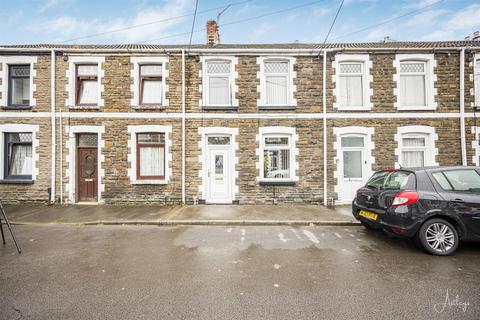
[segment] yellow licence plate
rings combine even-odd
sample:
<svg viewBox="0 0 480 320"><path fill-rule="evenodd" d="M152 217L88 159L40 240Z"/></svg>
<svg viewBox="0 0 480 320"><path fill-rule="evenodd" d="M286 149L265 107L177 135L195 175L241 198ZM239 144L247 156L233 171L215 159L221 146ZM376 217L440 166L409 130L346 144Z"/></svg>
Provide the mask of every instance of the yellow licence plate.
<svg viewBox="0 0 480 320"><path fill-rule="evenodd" d="M363 210L360 210L359 215L360 216L364 217L371 220L376 221L378 217L378 214L377 214Z"/></svg>

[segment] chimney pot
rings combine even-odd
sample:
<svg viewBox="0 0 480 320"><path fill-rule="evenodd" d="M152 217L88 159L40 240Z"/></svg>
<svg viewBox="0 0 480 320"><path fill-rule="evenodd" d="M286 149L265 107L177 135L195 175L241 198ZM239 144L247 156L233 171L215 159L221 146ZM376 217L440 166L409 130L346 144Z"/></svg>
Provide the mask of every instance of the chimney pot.
<svg viewBox="0 0 480 320"><path fill-rule="evenodd" d="M220 40L218 25L216 20L209 20L208 19L206 28L207 30L207 45L211 46L215 46L219 44Z"/></svg>

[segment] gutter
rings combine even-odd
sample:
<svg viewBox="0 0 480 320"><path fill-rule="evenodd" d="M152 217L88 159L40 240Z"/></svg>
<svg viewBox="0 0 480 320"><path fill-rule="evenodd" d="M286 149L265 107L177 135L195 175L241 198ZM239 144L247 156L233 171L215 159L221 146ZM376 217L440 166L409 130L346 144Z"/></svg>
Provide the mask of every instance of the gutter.
<svg viewBox="0 0 480 320"><path fill-rule="evenodd" d="M465 79L465 50L463 47L460 51L460 93L459 91L460 99L460 115L461 145L462 163L463 167L467 165L466 136L465 129L465 83L464 85Z"/></svg>
<svg viewBox="0 0 480 320"><path fill-rule="evenodd" d="M51 204L55 203L56 199L56 109L56 102L55 97L56 91L55 87L56 83L55 74L56 63L55 54L55 50L51 49L51 97L50 96L51 101Z"/></svg>
<svg viewBox="0 0 480 320"><path fill-rule="evenodd" d="M186 194L185 190L186 178L186 167L185 169L186 161L186 152L185 147L186 143L185 142L186 137L185 130L186 107L185 103L186 101L185 70L185 52L182 48L182 204L186 204Z"/></svg>

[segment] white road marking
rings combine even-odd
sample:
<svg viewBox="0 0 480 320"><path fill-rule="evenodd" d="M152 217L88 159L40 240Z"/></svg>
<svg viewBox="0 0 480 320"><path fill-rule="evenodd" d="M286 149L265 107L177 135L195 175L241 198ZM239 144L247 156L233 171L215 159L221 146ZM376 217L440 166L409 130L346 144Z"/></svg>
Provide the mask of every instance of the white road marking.
<svg viewBox="0 0 480 320"><path fill-rule="evenodd" d="M335 232L334 233L338 238L342 238L342 237L339 233Z"/></svg>
<svg viewBox="0 0 480 320"><path fill-rule="evenodd" d="M241 233L243 237L244 236L246 235L246 230L245 229L241 229Z"/></svg>
<svg viewBox="0 0 480 320"><path fill-rule="evenodd" d="M284 234L280 232L279 231L278 236L280 240L281 241L285 243L286 241L287 243L287 239L285 239Z"/></svg>
<svg viewBox="0 0 480 320"><path fill-rule="evenodd" d="M300 235L299 235L295 229L291 228L290 227L290 231L295 235L298 240L303 240Z"/></svg>
<svg viewBox="0 0 480 320"><path fill-rule="evenodd" d="M303 232L307 237L310 241L316 244L320 243L320 242L313 233L307 230L303 230Z"/></svg>
<svg viewBox="0 0 480 320"><path fill-rule="evenodd" d="M228 228L227 231L229 233L231 233L232 229L233 228Z"/></svg>
<svg viewBox="0 0 480 320"><path fill-rule="evenodd" d="M279 270L281 266L278 264L274 264L274 268L278 270L278 268Z"/></svg>
<svg viewBox="0 0 480 320"><path fill-rule="evenodd" d="M353 238L355 238L355 235L351 234L348 234Z"/></svg>

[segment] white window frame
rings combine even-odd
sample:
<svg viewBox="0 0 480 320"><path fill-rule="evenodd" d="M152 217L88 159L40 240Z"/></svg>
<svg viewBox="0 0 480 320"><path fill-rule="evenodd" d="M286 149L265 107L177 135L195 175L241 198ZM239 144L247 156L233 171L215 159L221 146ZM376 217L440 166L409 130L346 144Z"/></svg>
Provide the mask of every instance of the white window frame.
<svg viewBox="0 0 480 320"><path fill-rule="evenodd" d="M236 98L238 93L238 86L236 82L238 78L237 66L238 64L238 58L231 56L201 56L200 60L202 67L198 74L202 79L202 83L199 87L200 92L202 92L202 98L200 101L200 108L207 107L220 108L227 107L238 108L239 104L239 100ZM229 62L230 64L229 84L230 96L230 104L211 104L209 101L209 75L207 72L207 64L210 62L217 62L215 61L225 62Z"/></svg>
<svg viewBox="0 0 480 320"><path fill-rule="evenodd" d="M397 128L397 134L395 134L395 140L397 143L397 148L395 149L395 153L397 160L395 167L399 168L400 166L404 164L402 153L402 151L413 151L420 150L424 151L424 166L439 166L438 162L436 161L436 157L438 154L438 150L436 147L436 141L438 140L438 136L435 132L435 128L428 126L406 126ZM425 138L425 147L403 147L403 138Z"/></svg>
<svg viewBox="0 0 480 320"><path fill-rule="evenodd" d="M260 97L257 101L257 107L260 109L288 109L293 108L294 110L297 106L297 101L295 97L296 87L294 84L294 80L296 77L296 73L294 70L294 66L296 62L296 58L290 57L281 56L279 57L257 57L257 63L260 69L257 75L257 79L259 79L259 84L257 88L257 92L260 92ZM265 66L265 62L288 62L289 69L287 83L287 104L266 104L266 83Z"/></svg>
<svg viewBox="0 0 480 320"><path fill-rule="evenodd" d="M129 152L127 158L130 165L128 169L128 175L130 178L131 185L143 184L147 185L156 184L160 185L169 183L172 175L172 144L171 140L172 130L172 126L156 125L137 125L135 126L128 126L127 131L130 135L130 139L128 141ZM165 174L164 179L138 179L137 174L137 133L161 133L165 134Z"/></svg>
<svg viewBox="0 0 480 320"><path fill-rule="evenodd" d="M260 127L259 133L256 137L258 147L256 151L257 159L256 167L258 171L257 181L262 182L296 182L300 180L297 174L299 169L299 165L297 161L298 154L298 150L296 147L296 143L299 138L294 127ZM265 141L266 137L289 137L290 161L290 178L264 178L264 150L266 150Z"/></svg>
<svg viewBox="0 0 480 320"><path fill-rule="evenodd" d="M36 84L34 84L33 80L37 75L36 70L33 65L37 63L37 56L0 56L0 64L2 68L0 72L0 78L1 82L0 87L0 107L8 107L8 99L9 91L8 93L9 77L9 65L30 65L30 103L29 107L36 107L36 99L34 98L34 94L36 90Z"/></svg>
<svg viewBox="0 0 480 320"><path fill-rule="evenodd" d="M396 84L396 88L394 88L394 93L396 100L393 106L399 110L436 110L438 105L434 98L437 96L437 89L434 87L437 80L437 76L434 71L434 69L437 65L434 54L396 54L394 62L393 62L396 72L393 76ZM425 96L426 106L404 106L400 105L400 77L401 63L405 62L421 62L425 63Z"/></svg>
<svg viewBox="0 0 480 320"><path fill-rule="evenodd" d="M471 131L474 136L474 140L472 142L472 146L474 153L473 151L472 163L476 165L476 166L480 166L480 126L478 127L476 127L472 126Z"/></svg>
<svg viewBox="0 0 480 320"><path fill-rule="evenodd" d="M473 90L474 102L474 106L476 106L480 107L480 68L477 68L477 62L480 62L480 53L476 53L474 56L473 65L473 72L474 86ZM477 92L479 93L477 96Z"/></svg>
<svg viewBox="0 0 480 320"><path fill-rule="evenodd" d="M369 54L337 54L333 63L333 67L335 71L333 77L333 81L335 84L335 88L333 89L333 93L336 99L333 105L334 109L349 111L367 111L373 109L373 104L371 101L371 97L373 94L373 89L370 87L373 82L373 77L370 71L372 67L372 62L369 58ZM339 103L340 95L340 64L349 63L355 64L359 63L362 64L362 87L363 101L362 106L355 107L343 106Z"/></svg>
<svg viewBox="0 0 480 320"><path fill-rule="evenodd" d="M132 67L130 74L133 81L131 85L132 98L130 101L131 107L135 109L153 109L164 108L169 105L169 101L166 97L169 87L167 81L169 74L168 70L167 65L169 61L168 57L160 56L132 56L130 60ZM151 64L162 64L162 104L159 106L140 106L140 65L148 65Z"/></svg>
<svg viewBox="0 0 480 320"><path fill-rule="evenodd" d="M67 81L66 88L67 93L66 104L67 108L92 109L96 109L104 106L104 100L102 97L104 90L103 80L104 76L103 64L105 63L105 56L68 56L68 68L66 72ZM77 106L77 96L76 76L77 78L76 70L76 66L82 64L96 64L98 68L97 77L97 88L98 92L97 94L98 100L96 106Z"/></svg>
<svg viewBox="0 0 480 320"><path fill-rule="evenodd" d="M31 181L35 181L39 173L39 169L37 165L39 158L38 150L39 146L38 131L39 133L39 125L23 124L2 124L0 127L0 180L4 179L4 171L5 162L4 164L5 154L5 133L32 133L32 176ZM13 182L14 184L16 180L8 180Z"/></svg>

